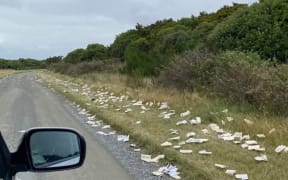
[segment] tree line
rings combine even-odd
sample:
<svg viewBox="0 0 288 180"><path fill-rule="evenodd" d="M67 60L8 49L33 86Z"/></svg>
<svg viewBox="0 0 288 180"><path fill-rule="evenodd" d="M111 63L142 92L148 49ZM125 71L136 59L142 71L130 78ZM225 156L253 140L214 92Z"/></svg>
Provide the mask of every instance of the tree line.
<svg viewBox="0 0 288 180"><path fill-rule="evenodd" d="M162 67L168 64L175 55L180 54L188 50L192 50L207 49L211 52L218 53L230 50L252 53L257 53L264 60L284 63L288 61L288 2L281 0L265 0L251 5L234 3L232 6L225 6L213 13L202 12L197 16L186 17L178 20L168 19L160 20L150 25L144 26L138 23L135 28L119 34L111 45L107 47L100 44L90 44L84 49L76 49L66 55L62 60L64 62L74 64L87 61L93 61L117 58L119 62L126 63L123 72L130 74L144 76L153 76L158 75Z"/></svg>

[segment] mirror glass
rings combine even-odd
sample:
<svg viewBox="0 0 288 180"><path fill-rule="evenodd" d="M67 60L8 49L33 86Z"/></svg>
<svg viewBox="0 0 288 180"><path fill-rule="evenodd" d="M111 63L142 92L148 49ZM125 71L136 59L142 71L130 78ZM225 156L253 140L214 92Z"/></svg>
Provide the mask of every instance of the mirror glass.
<svg viewBox="0 0 288 180"><path fill-rule="evenodd" d="M41 169L59 167L64 167L78 164L80 160L80 151L79 138L76 133L65 131L39 131L32 134L30 140L30 151L34 168Z"/></svg>

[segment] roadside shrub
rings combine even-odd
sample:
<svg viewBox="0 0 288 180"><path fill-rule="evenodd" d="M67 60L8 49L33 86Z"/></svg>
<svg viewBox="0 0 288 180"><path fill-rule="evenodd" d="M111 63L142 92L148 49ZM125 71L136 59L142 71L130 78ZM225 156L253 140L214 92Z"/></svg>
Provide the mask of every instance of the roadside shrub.
<svg viewBox="0 0 288 180"><path fill-rule="evenodd" d="M212 54L205 50L200 51L188 51L182 54L175 57L161 72L158 80L162 85L168 87L172 87L181 90L187 90L194 91L196 88L205 84L209 84L210 79L208 77L210 72L208 67L203 67L209 65L205 62L208 62L208 59L212 57Z"/></svg>
<svg viewBox="0 0 288 180"><path fill-rule="evenodd" d="M204 89L209 90L213 96L223 97L231 103L244 104L249 104L264 112L268 111L275 114L288 115L287 106L288 108L288 65L282 64L276 65L267 61L263 61L257 54L251 53L245 53L232 51L213 56L206 52L187 52L180 56L176 56L174 60L161 72L159 80L162 85L176 88L182 90L187 90Z"/></svg>
<svg viewBox="0 0 288 180"><path fill-rule="evenodd" d="M111 73L120 71L121 68L122 70L123 65L120 61L115 59L110 59L112 60L108 60L83 62L77 64L63 63L63 62L51 65L49 68L51 70L59 73L73 76L77 76L79 75L97 71L98 72L106 72Z"/></svg>

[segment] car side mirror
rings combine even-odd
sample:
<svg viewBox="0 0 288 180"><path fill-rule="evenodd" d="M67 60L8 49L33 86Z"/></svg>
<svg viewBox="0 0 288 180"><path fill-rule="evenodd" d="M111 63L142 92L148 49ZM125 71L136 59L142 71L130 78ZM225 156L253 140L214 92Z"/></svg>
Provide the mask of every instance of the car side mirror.
<svg viewBox="0 0 288 180"><path fill-rule="evenodd" d="M72 129L58 128L34 128L25 132L21 143L18 148L16 152L11 154L12 174L16 174L18 172L28 171L39 172L55 171L64 170L80 167L84 162L85 157L86 153L86 144L84 139L79 133Z"/></svg>

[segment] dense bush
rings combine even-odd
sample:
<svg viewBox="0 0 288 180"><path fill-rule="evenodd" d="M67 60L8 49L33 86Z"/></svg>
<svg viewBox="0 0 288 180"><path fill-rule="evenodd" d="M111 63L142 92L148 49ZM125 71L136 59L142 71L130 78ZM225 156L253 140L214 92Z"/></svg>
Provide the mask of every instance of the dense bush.
<svg viewBox="0 0 288 180"><path fill-rule="evenodd" d="M243 104L248 103L263 111L269 111L280 114L288 114L286 107L288 106L288 65L277 65L263 61L258 55L251 53L247 54L239 52L226 52L216 56L212 56L206 52L197 52L187 52L180 56L178 56L162 71L159 79L160 83L165 86L171 86L182 90L185 89L192 90L205 88L218 97L223 97L233 103Z"/></svg>
<svg viewBox="0 0 288 180"><path fill-rule="evenodd" d="M288 14L288 2L281 0L266 0L262 2L254 4L251 7L243 9L239 11L233 15L227 20L218 25L212 33L209 38L211 44L214 44L214 48L218 49L227 50L233 50L250 51L257 52L262 58L269 59L277 58L283 62L288 61Z"/></svg>
<svg viewBox="0 0 288 180"><path fill-rule="evenodd" d="M48 68L53 71L56 72L64 74L73 76L77 76L82 74L89 73L97 71L98 72L107 72L111 73L120 71L123 66L123 65L119 60L113 59L109 59L111 60L95 61L91 61L87 62L87 61L76 64L72 64L63 62L55 64L50 65Z"/></svg>
<svg viewBox="0 0 288 180"><path fill-rule="evenodd" d="M19 70L36 69L41 69L46 68L46 61L42 61L33 59L26 59L10 60L0 59L0 69L12 69Z"/></svg>
<svg viewBox="0 0 288 180"><path fill-rule="evenodd" d="M90 44L85 48L87 49L76 49L67 54L64 58L64 62L69 63L75 64L86 61L99 60L107 59L111 56L108 55L108 48L107 48L103 45L99 44L95 43L97 44Z"/></svg>

